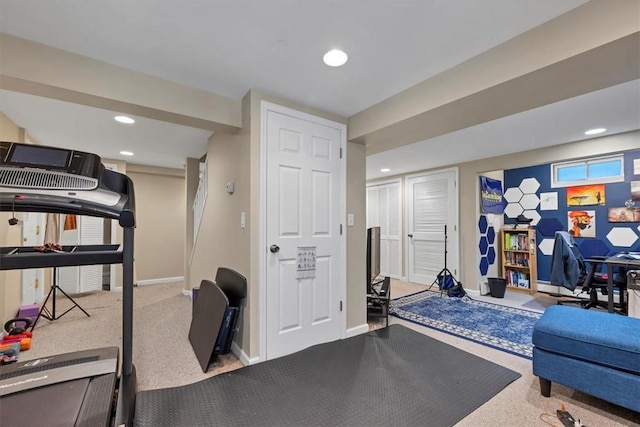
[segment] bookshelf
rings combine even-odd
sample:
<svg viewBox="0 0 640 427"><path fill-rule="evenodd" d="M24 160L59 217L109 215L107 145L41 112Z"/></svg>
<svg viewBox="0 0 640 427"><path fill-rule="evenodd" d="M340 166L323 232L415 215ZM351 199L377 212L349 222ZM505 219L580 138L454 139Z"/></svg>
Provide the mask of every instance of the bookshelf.
<svg viewBox="0 0 640 427"><path fill-rule="evenodd" d="M502 252L502 276L507 280L507 289L533 294L536 292L537 276L536 235L536 230L532 227L514 228L508 224L501 230Z"/></svg>

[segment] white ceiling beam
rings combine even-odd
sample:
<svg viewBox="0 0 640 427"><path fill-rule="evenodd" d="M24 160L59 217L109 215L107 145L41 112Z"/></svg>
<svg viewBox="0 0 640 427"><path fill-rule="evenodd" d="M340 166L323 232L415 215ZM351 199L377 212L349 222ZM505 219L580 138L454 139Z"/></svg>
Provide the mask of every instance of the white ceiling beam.
<svg viewBox="0 0 640 427"><path fill-rule="evenodd" d="M114 65L9 35L0 33L0 49L2 56L0 63L0 88L70 102L214 131L233 132L241 127L241 102L237 100Z"/></svg>
<svg viewBox="0 0 640 427"><path fill-rule="evenodd" d="M610 86L639 78L640 68L640 22L637 18L640 11L640 3L636 0L623 0L613 3L603 0L592 1L442 73L349 118L349 140L365 143L369 155L440 135Z"/></svg>

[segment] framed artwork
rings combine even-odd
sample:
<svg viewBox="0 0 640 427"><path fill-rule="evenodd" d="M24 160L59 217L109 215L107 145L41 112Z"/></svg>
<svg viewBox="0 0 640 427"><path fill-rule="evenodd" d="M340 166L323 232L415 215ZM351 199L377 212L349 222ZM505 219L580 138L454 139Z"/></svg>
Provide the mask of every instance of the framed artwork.
<svg viewBox="0 0 640 427"><path fill-rule="evenodd" d="M567 215L569 233L574 237L587 237L596 238L596 212L593 210L577 210L575 211L569 211Z"/></svg>
<svg viewBox="0 0 640 427"><path fill-rule="evenodd" d="M558 210L558 192L547 192L545 193L540 193L540 210Z"/></svg>
<svg viewBox="0 0 640 427"><path fill-rule="evenodd" d="M571 187L567 187L567 206L571 207L576 206L605 205L605 184L593 184L589 185Z"/></svg>
<svg viewBox="0 0 640 427"><path fill-rule="evenodd" d="M608 208L608 221L613 223L618 222L640 222L640 207L616 207L614 208Z"/></svg>
<svg viewBox="0 0 640 427"><path fill-rule="evenodd" d="M631 200L638 202L640 201L640 181L631 181L630 185L631 189Z"/></svg>

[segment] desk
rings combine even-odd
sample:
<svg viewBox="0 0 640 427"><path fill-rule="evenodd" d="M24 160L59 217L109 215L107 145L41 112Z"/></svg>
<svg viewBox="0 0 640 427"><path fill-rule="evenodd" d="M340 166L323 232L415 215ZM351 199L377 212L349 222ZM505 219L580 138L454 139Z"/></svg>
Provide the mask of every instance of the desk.
<svg viewBox="0 0 640 427"><path fill-rule="evenodd" d="M607 268L607 281L608 301L607 305L609 313L614 313L613 276L613 269L615 266L627 268L627 270L632 269L640 269L640 260L626 259L615 256L603 259L592 259L588 258L584 260L592 265L591 271L595 263L606 264Z"/></svg>

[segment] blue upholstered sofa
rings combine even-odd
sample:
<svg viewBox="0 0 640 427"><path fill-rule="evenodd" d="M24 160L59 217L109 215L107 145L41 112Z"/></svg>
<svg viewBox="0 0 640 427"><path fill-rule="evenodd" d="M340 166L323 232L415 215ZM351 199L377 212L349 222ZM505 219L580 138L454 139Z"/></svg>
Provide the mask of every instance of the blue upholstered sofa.
<svg viewBox="0 0 640 427"><path fill-rule="evenodd" d="M533 373L540 378L540 389L543 396L550 397L551 383L561 384L632 410L640 412L640 318L634 318L598 311L557 305L549 307L535 325L533 333Z"/></svg>

